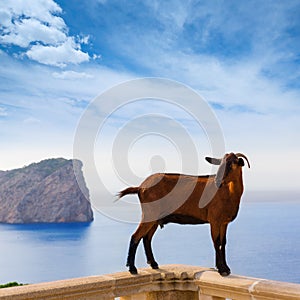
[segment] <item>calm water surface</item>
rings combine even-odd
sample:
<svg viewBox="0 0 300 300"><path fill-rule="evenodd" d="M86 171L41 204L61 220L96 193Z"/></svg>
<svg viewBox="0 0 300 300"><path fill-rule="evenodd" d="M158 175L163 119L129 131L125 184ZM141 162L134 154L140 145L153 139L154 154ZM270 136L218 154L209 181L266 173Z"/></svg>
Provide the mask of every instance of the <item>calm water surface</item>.
<svg viewBox="0 0 300 300"><path fill-rule="evenodd" d="M130 235L134 232L136 225L114 221L95 212L95 221L90 224L46 224L24 225L0 225L0 283L15 281L26 283L33 283L108 273L126 270L125 263ZM234 274L300 283L300 238L299 234L300 222L300 202L247 202L243 201L238 217L229 227L228 235L227 260ZM163 230L158 229L153 241L154 253L159 264L185 264L214 267L214 251L210 237L208 225L188 226L169 224ZM137 261L137 267L146 267L142 245L138 248Z"/></svg>

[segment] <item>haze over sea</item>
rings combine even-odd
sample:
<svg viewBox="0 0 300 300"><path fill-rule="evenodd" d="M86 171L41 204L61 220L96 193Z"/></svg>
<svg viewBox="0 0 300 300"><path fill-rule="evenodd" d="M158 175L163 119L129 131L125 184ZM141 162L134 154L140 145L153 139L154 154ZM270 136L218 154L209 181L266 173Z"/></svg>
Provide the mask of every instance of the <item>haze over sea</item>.
<svg viewBox="0 0 300 300"><path fill-rule="evenodd" d="M136 224L130 224L110 219L95 211L95 221L90 224L56 224L0 225L0 282L18 281L24 283L34 283L86 276L104 274L126 270L125 263L130 236L136 228ZM299 236L300 220L299 216L300 208L300 194L295 192L268 193L258 192L247 192L243 198L239 214L236 220L229 225L227 252L228 261L233 274L284 281L300 283L300 241ZM214 251L210 237L208 225L186 226L168 224L163 230L158 230L153 240L154 253L159 264L185 264L214 267ZM142 244L138 248L137 267L146 267ZM133 213L129 208L123 215Z"/></svg>

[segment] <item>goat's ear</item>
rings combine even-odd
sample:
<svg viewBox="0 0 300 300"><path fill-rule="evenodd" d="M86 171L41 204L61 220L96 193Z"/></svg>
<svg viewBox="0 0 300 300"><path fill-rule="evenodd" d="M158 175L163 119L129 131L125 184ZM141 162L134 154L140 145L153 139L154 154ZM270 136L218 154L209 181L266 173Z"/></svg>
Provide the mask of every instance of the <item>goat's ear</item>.
<svg viewBox="0 0 300 300"><path fill-rule="evenodd" d="M238 165L240 166L244 166L245 164L243 159L241 158L239 158L238 161Z"/></svg>
<svg viewBox="0 0 300 300"><path fill-rule="evenodd" d="M220 165L222 160L220 159L213 158L209 157L205 157L206 160L210 163L216 165Z"/></svg>

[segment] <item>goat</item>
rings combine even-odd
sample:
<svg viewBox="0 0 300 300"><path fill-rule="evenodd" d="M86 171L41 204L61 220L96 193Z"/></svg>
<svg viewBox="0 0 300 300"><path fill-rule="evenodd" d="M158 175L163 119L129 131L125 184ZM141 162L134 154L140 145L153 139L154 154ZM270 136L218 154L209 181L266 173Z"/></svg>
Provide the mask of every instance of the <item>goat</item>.
<svg viewBox="0 0 300 300"><path fill-rule="evenodd" d="M159 224L162 228L166 223L191 224L201 224L210 223L211 235L215 250L215 257L216 267L219 273L223 276L228 276L231 272L226 262L225 250L226 240L226 233L228 224L235 219L238 213L240 201L243 191L242 167L244 166L244 158L247 162L249 169L250 165L246 156L241 153L228 153L221 159L206 157L205 159L212 164L219 165L216 175L200 176L192 176L179 174L161 173L153 174L148 177L137 187L130 187L118 193L119 198L129 194L138 194L142 210L142 219L136 231L131 237L126 267L129 267L130 274L137 274L137 269L135 266L135 256L138 245L142 238L143 241L147 262L154 269L160 268L154 258L151 245L151 240ZM201 205L201 201L205 201L205 206Z"/></svg>

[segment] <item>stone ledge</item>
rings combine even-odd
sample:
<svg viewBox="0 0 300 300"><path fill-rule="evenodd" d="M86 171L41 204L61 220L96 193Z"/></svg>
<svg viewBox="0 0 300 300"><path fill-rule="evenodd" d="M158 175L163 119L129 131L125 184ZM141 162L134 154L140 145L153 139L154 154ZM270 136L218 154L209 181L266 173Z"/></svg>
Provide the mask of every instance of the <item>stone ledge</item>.
<svg viewBox="0 0 300 300"><path fill-rule="evenodd" d="M212 269L194 266L178 265L162 265L159 270L153 270L149 268L139 270L139 275L132 275L128 272L122 272L106 275L85 277L30 285L18 287L6 288L0 290L0 299L12 299L16 300L27 299L113 299L116 297L123 297L123 299L133 299L130 295L143 295L142 299L158 299L160 295L170 295L172 300L175 296L177 290L180 295L185 292L190 296L193 294L196 300L199 296L197 294L224 298L239 299L296 299L300 300L300 284L296 284L272 281L263 279L251 278L233 275L226 277L221 277L217 272Z"/></svg>
<svg viewBox="0 0 300 300"><path fill-rule="evenodd" d="M233 299L273 299L300 300L300 284L281 282L249 277L230 275L227 277L222 277L215 271L207 271L201 272L195 275L195 283L199 286L201 293L218 297L225 297Z"/></svg>
<svg viewBox="0 0 300 300"><path fill-rule="evenodd" d="M251 294L263 297L269 297L270 299L274 299L280 294L282 299L290 300L295 299L299 300L300 298L300 285L298 284L289 283L274 281L264 280L260 280L253 288L253 293Z"/></svg>

